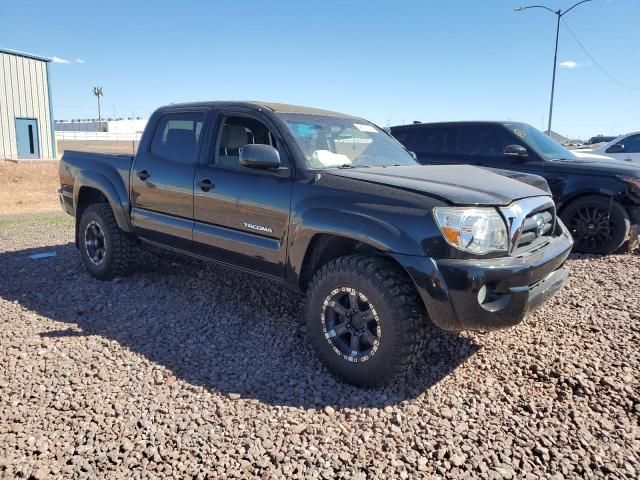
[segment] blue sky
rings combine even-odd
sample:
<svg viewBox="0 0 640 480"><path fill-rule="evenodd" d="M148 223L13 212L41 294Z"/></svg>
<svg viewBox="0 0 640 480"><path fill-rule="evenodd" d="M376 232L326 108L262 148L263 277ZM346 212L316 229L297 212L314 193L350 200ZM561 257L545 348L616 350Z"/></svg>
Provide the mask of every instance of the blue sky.
<svg viewBox="0 0 640 480"><path fill-rule="evenodd" d="M547 119L556 17L540 9L514 13L513 8L528 2L507 0L337 1L306 2L296 1L111 1L6 1L0 11L0 46L61 59L70 63L54 63L51 69L56 119L98 117L92 85L104 86L103 110L107 116L121 116L147 116L157 106L171 102L228 99L260 99L327 108L363 116L383 126L418 120L508 119L524 121L540 128ZM594 0L575 9L564 19L598 63L621 82L636 90L623 88L605 76L582 50L562 24L558 62L575 62L574 68L562 67L558 69L553 129L569 136L580 137L640 130L640 0ZM552 8L568 8L574 1L547 0L544 4Z"/></svg>

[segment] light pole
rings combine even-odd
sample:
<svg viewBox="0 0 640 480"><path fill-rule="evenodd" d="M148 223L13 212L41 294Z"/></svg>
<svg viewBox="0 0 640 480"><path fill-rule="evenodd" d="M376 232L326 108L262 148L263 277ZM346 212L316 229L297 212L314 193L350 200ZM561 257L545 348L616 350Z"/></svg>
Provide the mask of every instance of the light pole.
<svg viewBox="0 0 640 480"><path fill-rule="evenodd" d="M103 131L101 129L101 110L100 97L103 96L103 92L102 87L97 86L93 86L93 93L97 98L98 102L98 106L99 126L99 131Z"/></svg>
<svg viewBox="0 0 640 480"><path fill-rule="evenodd" d="M552 13L557 16L557 24L555 46L552 82L549 112L548 127L548 135L551 135L551 131L553 108L557 60L557 56L561 18L579 5L593 0L581 0L563 12L560 8L556 11L552 10L552 9L542 5L535 5L515 8L515 11L522 11L534 8L542 8Z"/></svg>

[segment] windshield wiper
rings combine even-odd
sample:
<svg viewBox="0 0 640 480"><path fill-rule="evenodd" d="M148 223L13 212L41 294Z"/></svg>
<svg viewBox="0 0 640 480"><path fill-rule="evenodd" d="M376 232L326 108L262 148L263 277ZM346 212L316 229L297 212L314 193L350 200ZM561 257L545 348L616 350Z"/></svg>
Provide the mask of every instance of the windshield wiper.
<svg viewBox="0 0 640 480"><path fill-rule="evenodd" d="M343 169L365 168L370 168L370 166L368 165L357 165L347 164L343 164L338 167L338 168Z"/></svg>

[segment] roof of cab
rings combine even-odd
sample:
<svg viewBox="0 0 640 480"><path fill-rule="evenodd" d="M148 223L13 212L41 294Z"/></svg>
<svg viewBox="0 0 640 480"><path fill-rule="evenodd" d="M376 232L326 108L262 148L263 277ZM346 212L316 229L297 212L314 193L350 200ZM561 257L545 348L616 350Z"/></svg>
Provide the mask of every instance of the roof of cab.
<svg viewBox="0 0 640 480"><path fill-rule="evenodd" d="M421 122L409 124L397 125L389 127L392 131L394 129L407 128L418 128L421 126L435 126L458 125L500 125L521 124L524 122L511 121L489 120L466 120L464 121L453 121L431 122Z"/></svg>
<svg viewBox="0 0 640 480"><path fill-rule="evenodd" d="M330 116L353 119L357 119L358 117L336 112L309 107L280 103L256 101L206 101L204 102L176 103L160 107L160 109L168 109L184 107L205 107L222 108L229 107L262 108L266 108L274 112L281 113L294 113L323 116Z"/></svg>

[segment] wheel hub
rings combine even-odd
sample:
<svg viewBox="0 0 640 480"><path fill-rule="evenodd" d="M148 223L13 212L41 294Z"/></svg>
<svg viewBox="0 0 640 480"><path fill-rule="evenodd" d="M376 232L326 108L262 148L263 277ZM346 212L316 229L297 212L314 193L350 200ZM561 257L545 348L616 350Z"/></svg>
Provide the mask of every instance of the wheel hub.
<svg viewBox="0 0 640 480"><path fill-rule="evenodd" d="M608 209L595 205L586 205L575 211L569 221L568 227L572 233L577 244L584 248L591 250L598 250L609 242L614 233L614 228Z"/></svg>
<svg viewBox="0 0 640 480"><path fill-rule="evenodd" d="M365 321L364 321L362 312L357 311L353 313L351 313L351 316L350 321L353 328L357 330L361 330L364 329L365 325Z"/></svg>
<svg viewBox="0 0 640 480"><path fill-rule="evenodd" d="M354 363L367 361L376 353L380 345L381 331L379 318L375 307L363 293L349 287L341 287L332 291L325 299L322 307L321 318L323 331L327 340L334 352L346 360Z"/></svg>
<svg viewBox="0 0 640 480"><path fill-rule="evenodd" d="M85 233L85 249L88 257L93 264L99 265L103 262L106 252L106 246L104 233L99 224L92 220L87 226Z"/></svg>

